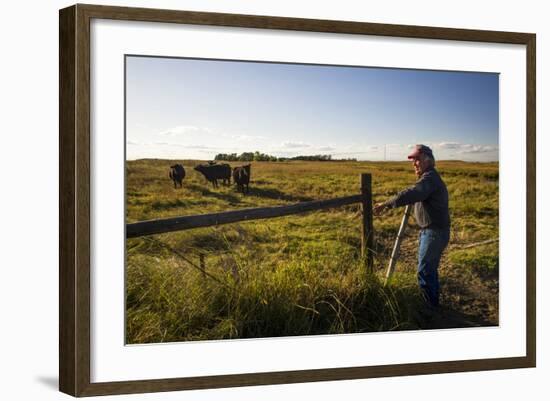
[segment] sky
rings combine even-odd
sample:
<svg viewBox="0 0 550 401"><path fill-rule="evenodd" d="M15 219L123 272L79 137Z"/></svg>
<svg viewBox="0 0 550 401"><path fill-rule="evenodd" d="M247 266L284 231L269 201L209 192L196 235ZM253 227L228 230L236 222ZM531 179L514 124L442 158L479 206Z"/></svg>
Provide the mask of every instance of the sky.
<svg viewBox="0 0 550 401"><path fill-rule="evenodd" d="M436 160L498 161L499 111L499 74L295 64L216 60L126 56L126 159L150 158L211 160L219 153L240 153L257 151L279 157L304 155L331 154L333 159L384 160L405 160L413 145L421 143L432 147Z"/></svg>

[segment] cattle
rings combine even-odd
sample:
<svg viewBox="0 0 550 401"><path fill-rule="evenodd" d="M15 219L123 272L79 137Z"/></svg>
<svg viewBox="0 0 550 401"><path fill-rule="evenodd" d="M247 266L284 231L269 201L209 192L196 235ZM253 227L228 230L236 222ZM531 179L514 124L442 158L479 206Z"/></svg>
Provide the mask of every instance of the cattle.
<svg viewBox="0 0 550 401"><path fill-rule="evenodd" d="M174 188L177 188L177 183L181 188L182 186L182 182L185 176L185 171L184 167L180 164L175 164L171 166L170 165L170 170L169 175L170 179L172 179L174 183Z"/></svg>
<svg viewBox="0 0 550 401"><path fill-rule="evenodd" d="M207 181L211 182L214 188L218 188L218 184L217 180L221 179L225 185L231 185L231 169L230 165L226 163L220 164L214 164L210 163L208 164L200 164L194 167L195 170L201 173L205 177Z"/></svg>
<svg viewBox="0 0 550 401"><path fill-rule="evenodd" d="M246 187L246 193L250 192L249 191L249 185L251 173L251 164L233 168L233 177L234 181L237 185L237 191L240 192L245 193L245 185Z"/></svg>

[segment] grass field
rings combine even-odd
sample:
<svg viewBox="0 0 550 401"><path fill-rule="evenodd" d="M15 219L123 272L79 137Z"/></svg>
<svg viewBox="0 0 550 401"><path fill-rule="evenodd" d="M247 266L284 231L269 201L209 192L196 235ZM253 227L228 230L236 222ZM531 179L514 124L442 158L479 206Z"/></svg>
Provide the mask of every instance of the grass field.
<svg viewBox="0 0 550 401"><path fill-rule="evenodd" d="M361 212L359 204L305 214L183 231L127 240L126 303L126 343L141 343L342 333L498 325L498 242L462 249L465 245L498 238L498 163L438 162L436 167L448 186L452 224L451 240L441 263L442 312L426 315L416 281L416 248L418 231L412 218L391 285L384 287L382 279L403 211L398 209L375 219L375 273L367 275L361 255ZM403 162L252 162L250 194L238 194L235 184L214 189L193 167L200 161L182 160L187 173L182 188L175 189L168 177L170 160L127 161L127 222L255 207L285 205L309 200L326 199L360 193L360 173L372 173L374 202L383 201L416 180L410 164ZM232 161L232 166L245 164Z"/></svg>

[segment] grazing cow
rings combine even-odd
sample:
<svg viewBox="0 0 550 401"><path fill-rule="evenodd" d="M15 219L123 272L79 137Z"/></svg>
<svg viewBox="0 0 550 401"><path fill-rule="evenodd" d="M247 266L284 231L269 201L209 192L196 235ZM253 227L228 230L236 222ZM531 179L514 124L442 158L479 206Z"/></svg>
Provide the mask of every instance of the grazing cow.
<svg viewBox="0 0 550 401"><path fill-rule="evenodd" d="M233 175L234 181L237 185L238 192L245 193L245 185L246 187L246 193L250 192L249 191L249 185L251 173L251 164L233 168Z"/></svg>
<svg viewBox="0 0 550 401"><path fill-rule="evenodd" d="M226 163L220 164L214 164L210 163L208 164L200 164L194 167L195 170L201 173L205 177L207 181L211 182L214 188L218 188L218 184L217 180L221 179L225 185L230 185L231 177L231 169L230 165Z"/></svg>
<svg viewBox="0 0 550 401"><path fill-rule="evenodd" d="M177 185L179 182L179 186L182 187L182 182L185 176L185 172L184 167L180 164L177 164L170 166L170 170L169 175L170 179L172 179L174 183L174 188L177 188Z"/></svg>

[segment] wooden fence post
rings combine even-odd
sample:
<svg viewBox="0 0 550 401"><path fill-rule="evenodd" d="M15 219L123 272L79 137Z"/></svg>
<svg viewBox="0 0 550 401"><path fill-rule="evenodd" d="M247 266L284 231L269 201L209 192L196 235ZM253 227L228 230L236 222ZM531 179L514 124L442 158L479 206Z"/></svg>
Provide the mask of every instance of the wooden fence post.
<svg viewBox="0 0 550 401"><path fill-rule="evenodd" d="M364 173L361 174L362 214L363 215L362 228L361 256L365 259L368 274L373 272L373 249L374 245L373 230L372 196L372 181L371 174Z"/></svg>

